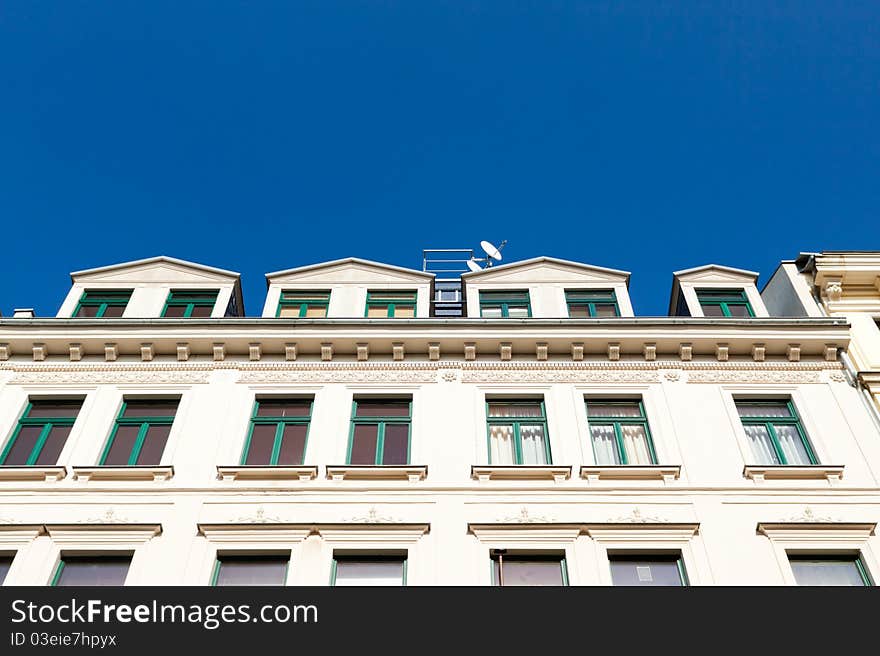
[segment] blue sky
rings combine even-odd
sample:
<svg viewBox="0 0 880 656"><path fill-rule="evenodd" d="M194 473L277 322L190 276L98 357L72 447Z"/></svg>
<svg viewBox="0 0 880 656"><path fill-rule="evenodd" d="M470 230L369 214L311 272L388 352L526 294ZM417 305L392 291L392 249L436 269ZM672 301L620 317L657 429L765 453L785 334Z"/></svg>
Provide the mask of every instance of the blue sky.
<svg viewBox="0 0 880 656"><path fill-rule="evenodd" d="M637 314L666 314L672 271L711 262L759 270L764 282L779 261L806 250L880 248L880 2L765 2L409 1L221 2L76 2L5 0L0 5L0 310L35 306L39 315L54 315L68 288L68 271L165 254L242 272L247 314L259 314L265 292L264 272L351 255L419 268L423 247L477 247L480 239L507 240L506 259L548 255L632 271L631 292Z"/></svg>

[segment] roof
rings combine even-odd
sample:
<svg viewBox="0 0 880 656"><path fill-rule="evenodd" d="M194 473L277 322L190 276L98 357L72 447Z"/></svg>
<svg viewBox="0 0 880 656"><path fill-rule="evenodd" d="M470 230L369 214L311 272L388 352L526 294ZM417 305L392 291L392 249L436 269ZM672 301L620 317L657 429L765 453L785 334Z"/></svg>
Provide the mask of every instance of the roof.
<svg viewBox="0 0 880 656"><path fill-rule="evenodd" d="M285 275L338 266L346 264L357 264L389 270L408 274L421 276L428 280L434 279L435 274L422 271L373 261L354 257L350 257L329 261L323 262L272 272L265 274L267 279L269 279Z"/></svg>
<svg viewBox="0 0 880 656"><path fill-rule="evenodd" d="M462 274L462 279L471 279L486 275L490 273L496 273L500 271L507 271L522 267L530 266L541 263L548 263L589 270L624 277L628 283L630 276L630 272L561 259L547 256L546 255L497 266L488 267L480 271L475 271Z"/></svg>
<svg viewBox="0 0 880 656"><path fill-rule="evenodd" d="M70 273L71 279L77 276L87 275L106 272L114 270L123 269L155 263L165 262L226 276L240 278L240 273L213 267L164 255L148 258L125 262L94 268L76 271Z"/></svg>
<svg viewBox="0 0 880 656"><path fill-rule="evenodd" d="M756 280L759 276L758 272L715 264L708 264L700 266L673 272L673 276L677 278L686 275L708 270L715 270L751 277Z"/></svg>

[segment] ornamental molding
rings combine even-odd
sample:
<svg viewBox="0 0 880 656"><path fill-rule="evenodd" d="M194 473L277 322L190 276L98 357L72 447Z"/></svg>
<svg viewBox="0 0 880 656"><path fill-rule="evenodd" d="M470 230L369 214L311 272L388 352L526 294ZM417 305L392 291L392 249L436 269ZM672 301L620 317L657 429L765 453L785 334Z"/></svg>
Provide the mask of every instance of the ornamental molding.
<svg viewBox="0 0 880 656"><path fill-rule="evenodd" d="M525 524L532 523L551 524L556 522L555 518L550 515L532 515L528 508L523 506L518 513L499 518L496 523L503 524Z"/></svg>
<svg viewBox="0 0 880 656"><path fill-rule="evenodd" d="M375 506L373 506L368 511L366 515L355 516L343 519L343 523L378 524L386 524L403 523L399 519L386 515L380 515Z"/></svg>
<svg viewBox="0 0 880 656"><path fill-rule="evenodd" d="M117 514L114 508L110 507L100 516L88 518L84 520L81 520L77 523L94 524L127 524L133 522L128 518Z"/></svg>
<svg viewBox="0 0 880 656"><path fill-rule="evenodd" d="M766 383L823 383L820 370L811 371L797 370L772 370L752 369L748 370L727 371L723 370L695 371L688 374L688 382L697 383L753 383L757 384Z"/></svg>
<svg viewBox="0 0 880 656"><path fill-rule="evenodd" d="M637 524L648 524L669 523L669 519L651 515L643 515L639 507L635 507L629 514L611 518L606 521L607 524L626 524L630 523Z"/></svg>
<svg viewBox="0 0 880 656"><path fill-rule="evenodd" d="M231 524L255 524L278 523L284 523L284 520L276 516L267 515L265 509L260 505L253 514L241 516L231 519L226 523Z"/></svg>

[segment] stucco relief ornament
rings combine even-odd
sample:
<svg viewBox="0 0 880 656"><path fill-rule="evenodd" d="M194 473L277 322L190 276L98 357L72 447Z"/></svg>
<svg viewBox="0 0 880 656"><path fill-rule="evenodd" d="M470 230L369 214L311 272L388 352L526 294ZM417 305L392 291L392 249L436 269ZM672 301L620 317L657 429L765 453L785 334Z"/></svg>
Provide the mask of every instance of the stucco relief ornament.
<svg viewBox="0 0 880 656"><path fill-rule="evenodd" d="M354 523L394 523L400 521L390 516L381 516L375 507L371 507L368 511L366 516L358 516L349 518L343 521Z"/></svg>
<svg viewBox="0 0 880 656"><path fill-rule="evenodd" d="M801 514L793 516L782 521L787 522L821 523L829 523L838 521L829 516L817 516L809 506L806 506Z"/></svg>
<svg viewBox="0 0 880 656"><path fill-rule="evenodd" d="M274 516L268 516L262 506L261 506L256 509L254 514L250 516L244 516L231 520L231 523L280 523L283 521L279 518Z"/></svg>
<svg viewBox="0 0 880 656"><path fill-rule="evenodd" d="M829 300L834 301L838 301L841 297L843 292L842 283L841 281L830 281L826 284L825 291L827 296Z"/></svg>
<svg viewBox="0 0 880 656"><path fill-rule="evenodd" d="M669 520L661 517L649 515L643 515L639 507L635 507L629 515L625 515L609 519L607 523L668 523Z"/></svg>
<svg viewBox="0 0 880 656"><path fill-rule="evenodd" d="M81 523L106 523L110 524L129 523L132 521L128 518L117 514L114 508L110 507L99 517L94 517L86 519Z"/></svg>
<svg viewBox="0 0 880 656"><path fill-rule="evenodd" d="M844 374L839 371L833 371L828 374L829 379L834 382L843 382L846 380Z"/></svg>
<svg viewBox="0 0 880 656"><path fill-rule="evenodd" d="M451 383L459 380L460 370L452 369L443 369L438 371L438 376L441 381Z"/></svg>
<svg viewBox="0 0 880 656"><path fill-rule="evenodd" d="M668 370L663 373L664 378L672 382L676 382L681 379L682 373L680 370Z"/></svg>
<svg viewBox="0 0 880 656"><path fill-rule="evenodd" d="M500 523L550 523L554 522L554 517L545 515L543 516L535 516L531 515L527 507L522 507L519 512L515 515L504 517L499 520Z"/></svg>

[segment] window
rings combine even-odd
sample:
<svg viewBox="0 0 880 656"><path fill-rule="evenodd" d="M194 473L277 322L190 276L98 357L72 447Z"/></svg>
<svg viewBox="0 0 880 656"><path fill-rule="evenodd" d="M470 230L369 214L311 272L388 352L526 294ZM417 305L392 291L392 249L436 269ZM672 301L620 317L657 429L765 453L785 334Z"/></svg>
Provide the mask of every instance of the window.
<svg viewBox="0 0 880 656"><path fill-rule="evenodd" d="M368 291L366 305L366 317L371 318L415 318L417 291Z"/></svg>
<svg viewBox="0 0 880 656"><path fill-rule="evenodd" d="M480 292L480 316L486 318L524 318L531 317L529 291L508 291L496 291Z"/></svg>
<svg viewBox="0 0 880 656"><path fill-rule="evenodd" d="M495 550L492 556L493 578L493 586L561 586L568 585L567 569L564 557L557 555L506 555L504 550Z"/></svg>
<svg viewBox="0 0 880 656"><path fill-rule="evenodd" d="M73 314L74 318L117 318L122 317L133 290L87 290L83 294Z"/></svg>
<svg viewBox="0 0 880 656"><path fill-rule="evenodd" d="M641 400L613 400L597 399L586 401L588 420L594 455L598 465L649 465L657 462L643 403Z"/></svg>
<svg viewBox="0 0 880 656"><path fill-rule="evenodd" d="M748 442L757 465L808 465L818 463L791 400L736 400L736 406L743 425Z"/></svg>
<svg viewBox="0 0 880 656"><path fill-rule="evenodd" d="M171 290L162 313L163 318L208 318L212 314L218 294L218 290Z"/></svg>
<svg viewBox="0 0 880 656"><path fill-rule="evenodd" d="M748 300L745 291L741 289L697 289L696 291L699 302L705 317L753 317L754 313Z"/></svg>
<svg viewBox="0 0 880 656"><path fill-rule="evenodd" d="M131 561L131 556L62 556L52 584L56 586L120 586L124 585Z"/></svg>
<svg viewBox="0 0 880 656"><path fill-rule="evenodd" d="M0 586L4 583L12 564L15 555L0 555Z"/></svg>
<svg viewBox="0 0 880 656"><path fill-rule="evenodd" d="M293 318L327 318L330 296L330 291L297 291L285 290L281 292L276 317Z"/></svg>
<svg viewBox="0 0 880 656"><path fill-rule="evenodd" d="M551 463L551 459L544 405L543 400L491 401L487 402L487 416L490 464L542 465Z"/></svg>
<svg viewBox="0 0 880 656"><path fill-rule="evenodd" d="M611 290L566 290L565 294L570 318L613 317L620 317L615 291Z"/></svg>
<svg viewBox="0 0 880 656"><path fill-rule="evenodd" d="M213 586L280 586L285 584L290 556L284 555L218 555L213 580Z"/></svg>
<svg viewBox="0 0 880 656"><path fill-rule="evenodd" d="M0 464L12 466L44 466L55 465L71 431L82 404L82 400L30 400L13 433L12 437L0 456Z"/></svg>
<svg viewBox="0 0 880 656"><path fill-rule="evenodd" d="M664 556L660 555L640 556L642 555L610 556L610 562L613 585L618 586L687 586L687 579L681 554Z"/></svg>
<svg viewBox="0 0 880 656"><path fill-rule="evenodd" d="M142 465L147 466L159 464L173 423L178 404L178 399L127 399L123 403L100 463L101 465L120 466Z"/></svg>
<svg viewBox="0 0 880 656"><path fill-rule="evenodd" d="M302 464L309 427L312 399L297 399L265 398L255 401L249 430L242 457L242 464L249 465L293 466Z"/></svg>
<svg viewBox="0 0 880 656"><path fill-rule="evenodd" d="M864 565L858 556L828 556L806 555L789 555L789 560L797 584L803 586L868 586L873 585Z"/></svg>
<svg viewBox="0 0 880 656"><path fill-rule="evenodd" d="M349 448L348 464L357 465L408 465L411 419L411 399L406 399L356 399L353 404L352 424Z"/></svg>
<svg viewBox="0 0 880 656"><path fill-rule="evenodd" d="M406 567L407 559L403 556L368 556L334 556L331 585L336 586L401 586L406 585Z"/></svg>

